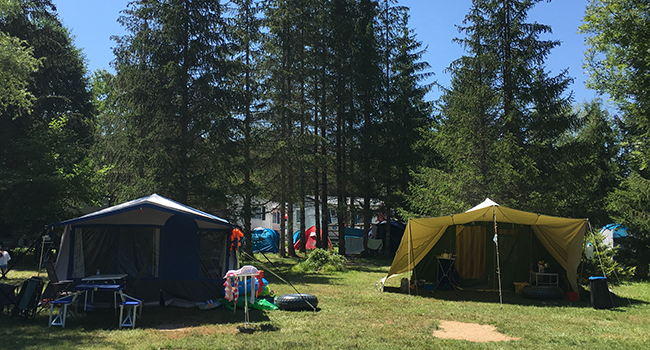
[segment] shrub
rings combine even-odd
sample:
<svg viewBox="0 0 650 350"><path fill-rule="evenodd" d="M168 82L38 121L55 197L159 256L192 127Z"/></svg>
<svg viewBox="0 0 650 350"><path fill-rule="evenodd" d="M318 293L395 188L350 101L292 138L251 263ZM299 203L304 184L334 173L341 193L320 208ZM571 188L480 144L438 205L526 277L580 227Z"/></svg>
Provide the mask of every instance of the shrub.
<svg viewBox="0 0 650 350"><path fill-rule="evenodd" d="M582 259L583 269L582 273L583 277L580 282L585 285L589 284L588 277L593 276L602 276L603 272L609 283L615 285L624 280L628 280L632 278L635 271L635 267L627 267L617 262L616 257L619 249L617 246L611 247L603 243L604 237L601 233L593 233L588 239L590 244L594 246L592 259L587 259L586 254L586 245L583 249L583 257Z"/></svg>
<svg viewBox="0 0 650 350"><path fill-rule="evenodd" d="M331 272L344 271L347 260L344 256L337 254L332 251L316 248L308 254L307 259L293 267L291 271L298 273L321 272Z"/></svg>

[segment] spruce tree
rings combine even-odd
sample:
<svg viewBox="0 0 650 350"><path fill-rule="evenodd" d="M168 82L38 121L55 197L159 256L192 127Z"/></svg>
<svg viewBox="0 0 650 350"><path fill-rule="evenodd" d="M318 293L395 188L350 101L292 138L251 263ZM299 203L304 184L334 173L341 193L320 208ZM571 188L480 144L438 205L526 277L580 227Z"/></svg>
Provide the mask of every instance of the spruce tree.
<svg viewBox="0 0 650 350"><path fill-rule="evenodd" d="M527 210L555 213L557 207L550 193L556 188L561 187L561 183L550 183L545 179L557 177L559 164L557 160L560 152L558 144L563 134L574 125L576 118L570 107L571 97L566 91L572 80L565 71L556 76L551 76L545 70L544 62L551 50L560 43L555 40L541 40L540 36L551 31L550 26L527 22L527 13L540 1L502 0L474 0L472 7L459 31L466 36L456 40L466 49L467 54L453 62L449 68L452 78L451 87L445 90L441 100L439 123L435 128L436 151L442 155L444 162L441 170L446 174L435 175L452 181L440 189L430 208L435 212L437 206L453 205L466 208L489 197L503 204Z"/></svg>
<svg viewBox="0 0 650 350"><path fill-rule="evenodd" d="M214 209L225 205L231 184L232 174L231 160L236 149L233 140L233 106L237 105L231 93L234 72L230 49L229 34L220 3L207 0L159 0L131 2L119 20L129 33L117 39L115 67L116 71L115 86L118 91L118 108L124 122L124 132L129 148L122 164L132 176L118 196L128 198L155 192L182 202Z"/></svg>

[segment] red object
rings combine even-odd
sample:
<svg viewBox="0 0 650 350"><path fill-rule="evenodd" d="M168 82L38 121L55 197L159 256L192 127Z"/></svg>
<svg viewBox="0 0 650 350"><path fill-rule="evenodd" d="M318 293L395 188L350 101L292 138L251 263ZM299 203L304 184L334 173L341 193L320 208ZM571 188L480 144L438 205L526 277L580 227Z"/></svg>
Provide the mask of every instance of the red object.
<svg viewBox="0 0 650 350"><path fill-rule="evenodd" d="M312 250L316 248L316 235L315 226L313 226L306 230L305 234L306 238L306 245L305 243L306 250ZM300 236L298 236L298 238L294 244L294 249L299 251L300 247ZM331 242L327 236L328 247L329 249L333 249L332 243ZM321 232L322 234L322 229Z"/></svg>
<svg viewBox="0 0 650 350"><path fill-rule="evenodd" d="M239 229L238 228L234 228L232 229L231 238L231 245L230 250L232 251L236 250L240 245L241 247L241 240L244 236L243 232Z"/></svg>
<svg viewBox="0 0 650 350"><path fill-rule="evenodd" d="M263 290L264 286L263 277L264 279L263 271L260 270L257 275L256 277L257 281L257 284L258 288L257 288L255 296L257 297L262 290Z"/></svg>
<svg viewBox="0 0 650 350"><path fill-rule="evenodd" d="M568 298L570 302L574 302L578 301L578 293L576 292L567 292Z"/></svg>

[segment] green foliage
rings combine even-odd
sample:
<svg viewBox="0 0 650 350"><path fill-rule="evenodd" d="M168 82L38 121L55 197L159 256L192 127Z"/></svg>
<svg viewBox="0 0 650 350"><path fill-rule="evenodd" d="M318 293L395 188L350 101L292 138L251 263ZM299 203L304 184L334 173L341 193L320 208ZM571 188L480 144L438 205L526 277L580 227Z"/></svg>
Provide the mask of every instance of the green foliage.
<svg viewBox="0 0 650 350"><path fill-rule="evenodd" d="M40 62L33 57L33 49L24 42L3 32L0 32L0 113L4 114L8 112L10 108L13 109L14 118L19 116L22 112L30 110L35 97L27 90L30 75L38 68Z"/></svg>
<svg viewBox="0 0 650 350"><path fill-rule="evenodd" d="M590 76L587 86L609 95L626 113L626 118L635 119L641 126L646 128L650 127L650 73L650 53L647 39L650 32L650 24L647 19L650 14L650 2L637 0L592 0L587 7L583 25L579 28L581 32L587 35L586 40L587 50L584 55L586 60L585 67L589 70Z"/></svg>
<svg viewBox="0 0 650 350"><path fill-rule="evenodd" d="M229 193L233 170L231 159L235 149L234 144L232 111L238 104L229 91L234 73L228 36L221 33L228 33L221 3L212 1L171 1L131 2L119 20L129 34L116 38L115 63L116 74L110 83L115 101L111 108L108 122L101 122L107 132L101 136L115 141L117 149L105 148L105 153L96 155L107 169L111 195L120 201L155 192L182 202L207 208L226 207L225 194Z"/></svg>
<svg viewBox="0 0 650 350"><path fill-rule="evenodd" d="M69 33L57 19L53 4L48 0L34 1L11 1L11 11L3 11L0 23L0 39L3 43L2 55L8 55L0 60L0 81L5 81L13 85L9 91L0 86L0 138L2 142L0 153L0 228L8 236L32 236L39 233L44 225L64 219L84 205L92 204L97 197L92 183L95 173L93 163L86 157L93 142L93 126L94 110L88 90L83 59L79 51L73 44Z"/></svg>
<svg viewBox="0 0 650 350"><path fill-rule="evenodd" d="M619 263L617 255L620 247L612 247L602 243L605 237L600 233L592 232L587 240L591 247L589 249L587 244L583 248L582 265L581 270L582 278L579 279L579 283L585 285L589 284L588 276L604 276L608 278L608 283L614 285L618 285L623 282L628 281L634 276L636 268L634 266L628 267ZM587 249L593 250L593 258L588 260L587 256Z"/></svg>
<svg viewBox="0 0 650 350"><path fill-rule="evenodd" d="M557 204L556 212L566 216L578 218L589 218L591 223L597 226L603 226L611 222L607 208L608 201L608 195L620 182L621 169L619 156L620 152L620 131L615 126L610 116L599 100L583 103L576 111L577 118L575 127L563 134L557 145L562 150L557 159L558 168L557 177L550 182L562 184L548 188Z"/></svg>
<svg viewBox="0 0 650 350"><path fill-rule="evenodd" d="M635 0L592 0L587 9L583 24L580 28L581 32L587 35L586 40L588 48L585 54L586 61L585 66L589 71L590 75L588 86L609 95L623 113L618 119L623 135L621 142L624 177L621 181L621 185L607 196L609 210L613 219L627 227L630 236L626 238L630 251L627 264L636 265L637 278L647 278L650 260L650 180L650 145L648 141L650 134L650 52L647 38L650 31L650 2Z"/></svg>
<svg viewBox="0 0 650 350"><path fill-rule="evenodd" d="M614 190L608 197L608 209L611 213L613 219L628 228L628 236L624 239L628 248L625 253L626 263L630 266L636 266L636 277L639 278L647 279L649 275L650 253L650 181L639 172L632 172L627 179L623 180L620 187Z"/></svg>
<svg viewBox="0 0 650 350"><path fill-rule="evenodd" d="M544 61L554 47L559 46L559 41L539 39L552 30L546 25L528 22L527 13L540 1L496 0L475 1L458 31L466 35L455 40L466 49L467 54L452 62L448 70L452 75L451 86L445 89L440 101L440 114L435 123L430 126L432 152L441 156L437 171L420 170L411 189L416 194L424 194L429 190L432 194L424 208L418 195L410 199L412 211L424 215L438 214L441 210L462 206L464 210L488 197L502 204L521 209L555 214L557 210L555 194L563 191L566 174L561 170L565 163L560 157L566 152L559 144L561 137L576 124L576 116L570 109L571 97L565 92L572 81L565 70L555 77L545 71Z"/></svg>
<svg viewBox="0 0 650 350"><path fill-rule="evenodd" d="M291 272L298 273L311 273L315 272L328 273L340 271L344 271L346 268L347 259L342 255L335 253L331 250L328 250L317 248L308 253L307 259L306 259L293 267Z"/></svg>

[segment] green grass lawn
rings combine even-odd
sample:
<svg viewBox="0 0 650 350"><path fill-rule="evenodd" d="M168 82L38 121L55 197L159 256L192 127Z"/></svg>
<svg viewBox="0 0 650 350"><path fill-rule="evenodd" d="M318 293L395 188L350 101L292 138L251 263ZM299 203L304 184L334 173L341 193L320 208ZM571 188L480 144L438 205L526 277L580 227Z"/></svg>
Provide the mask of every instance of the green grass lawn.
<svg viewBox="0 0 650 350"><path fill-rule="evenodd" d="M648 349L650 310L650 285L645 283L626 284L615 288L621 306L613 310L593 310L587 300L571 303L567 299L550 302L528 300L511 292L504 292L504 309L500 309L498 292L437 291L418 296L378 291L375 285L388 271L390 261L357 259L349 264L349 270L341 273L298 275L290 273L290 268L297 260L272 258L281 275L293 283L300 292L313 294L318 297L320 310L316 312L263 311L251 310L250 317L257 331L252 334L240 334L237 328L243 325L244 315L241 308L235 312L222 308L204 310L169 307L147 307L135 330L119 330L113 310L99 309L69 320L65 329L47 327L47 312L43 311L33 319L12 318L6 314L0 315L0 349L189 349L511 349ZM448 320L493 325L502 333L522 339L517 341L481 343L434 338L432 334L442 320ZM277 294L295 293L291 286L282 283L268 272L264 274ZM37 273L29 268L9 272L9 283L17 284ZM265 267L252 263L261 269Z"/></svg>

